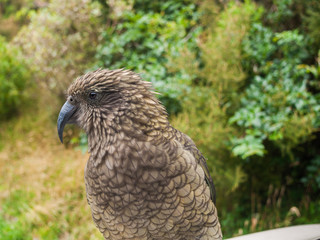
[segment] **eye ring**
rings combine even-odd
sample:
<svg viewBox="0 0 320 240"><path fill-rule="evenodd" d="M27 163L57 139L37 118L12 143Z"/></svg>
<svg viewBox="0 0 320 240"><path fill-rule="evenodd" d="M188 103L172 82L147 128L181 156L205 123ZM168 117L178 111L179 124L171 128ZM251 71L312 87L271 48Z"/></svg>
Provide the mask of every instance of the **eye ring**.
<svg viewBox="0 0 320 240"><path fill-rule="evenodd" d="M89 98L93 100L96 99L97 95L97 93L95 92L90 92L89 94Z"/></svg>

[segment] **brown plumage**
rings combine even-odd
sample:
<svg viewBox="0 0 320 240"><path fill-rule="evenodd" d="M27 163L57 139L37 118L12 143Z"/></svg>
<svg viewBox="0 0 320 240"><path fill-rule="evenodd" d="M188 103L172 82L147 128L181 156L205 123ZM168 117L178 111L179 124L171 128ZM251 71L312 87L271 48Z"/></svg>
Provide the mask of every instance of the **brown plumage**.
<svg viewBox="0 0 320 240"><path fill-rule="evenodd" d="M222 235L215 205L215 193L214 186L207 167L205 159L189 137L172 127L168 121L166 110L154 95L149 82L142 81L139 75L127 70L104 70L100 69L77 78L68 90L68 99L60 113L58 121L58 130L61 141L63 129L66 123L75 123L85 130L88 136L88 140L90 156L85 171L85 176L87 199L92 211L92 215L94 222L106 239L179 239L183 240L206 239L222 239Z"/></svg>

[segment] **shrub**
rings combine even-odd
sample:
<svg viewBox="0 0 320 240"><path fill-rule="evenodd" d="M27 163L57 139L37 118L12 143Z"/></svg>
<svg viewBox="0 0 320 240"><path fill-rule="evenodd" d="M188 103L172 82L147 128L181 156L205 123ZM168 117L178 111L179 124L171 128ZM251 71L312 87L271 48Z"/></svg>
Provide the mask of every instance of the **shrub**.
<svg viewBox="0 0 320 240"><path fill-rule="evenodd" d="M318 168L318 151L316 147L319 143L318 135L320 102L317 79L319 71L318 66L307 65L314 61L315 52L310 52L309 39L297 29L282 31L278 31L283 27L277 27L271 24L271 27L264 26L261 19L251 24L249 32L242 42L243 55L242 66L247 75L246 84L243 93L239 94L240 105L229 120L229 125L238 126L238 135L231 140L231 149L234 155L242 158L242 167L248 177L247 181L240 185L239 190L243 193L237 201L242 207L239 215L244 215L251 210L251 215L243 229L247 228L251 224L250 231L261 230L267 227L279 227L294 223L300 216L299 209L303 209L317 193L319 173ZM300 211L304 218L309 213ZM274 193L267 191L274 188ZM286 4L292 1L281 1ZM299 214L295 215L295 208ZM251 206L247 205L250 200Z"/></svg>
<svg viewBox="0 0 320 240"><path fill-rule="evenodd" d="M288 216L288 206L299 206L304 197L315 196L319 181L318 160L316 147L319 142L316 133L320 123L319 80L319 66L307 65L312 62L315 52L310 52L308 38L297 29L284 31L286 23L276 25L271 19L278 19L291 22L295 13L290 10L285 12L265 11L249 1L242 3L231 1L219 10L210 0L204 1L205 11L211 15L203 14L204 32L198 39L198 52L185 48L181 54L184 58L177 58L175 68L185 70L188 75L193 77L193 81L189 82L192 90L184 96L182 113L173 119L174 126L190 135L207 158L215 182L218 194L217 200L220 217L225 235L231 234L238 226L247 232L278 226L286 226L293 223L296 217ZM292 1L275 1L281 10L290 5ZM267 19L272 27L266 27L262 22ZM270 205L271 196L275 196L276 202ZM272 187L274 191L268 193L268 188Z"/></svg>
<svg viewBox="0 0 320 240"><path fill-rule="evenodd" d="M47 7L31 14L30 20L30 24L22 28L13 41L15 45L21 47L23 55L34 72L37 85L47 93L52 93L56 96L64 97L65 90L73 79L84 72L93 62L92 60L95 52L99 30L99 16L100 12L98 4L94 4L87 0L78 1L74 0L69 1L57 0L49 3Z"/></svg>
<svg viewBox="0 0 320 240"><path fill-rule="evenodd" d="M215 22L209 24L203 36L200 40L199 45L201 52L201 60L203 63L203 67L200 67L197 74L203 79L207 86L212 87L213 91L220 92L223 96L226 102L230 100L240 87L242 87L246 78L246 74L242 68L242 49L241 45L242 41L249 29L251 21L255 21L262 13L262 9L255 7L257 6L249 1L241 4L231 1L226 8L215 18ZM210 9L214 9L216 5L207 5Z"/></svg>
<svg viewBox="0 0 320 240"><path fill-rule="evenodd" d="M308 1L306 4L306 12L304 16L303 17L303 24L304 26L307 30L307 34L310 38L310 41L317 51L320 47L320 35L319 31L320 19L320 2L316 0L311 0L313 1Z"/></svg>
<svg viewBox="0 0 320 240"><path fill-rule="evenodd" d="M231 113L237 104L238 91L245 83L246 75L242 67L242 41L248 31L250 26L250 22L255 20L256 16L261 14L261 10L257 8L254 4L248 1L243 4L231 2L220 12L216 12L217 6L210 1L205 1L201 7L204 13L201 20L204 24L204 31L197 40L198 48L190 49L185 48L176 59L172 60L176 69L181 69L194 79L188 83L191 90L185 94L182 101L183 111L177 116L172 119L173 125L180 130L188 134L196 143L198 147L208 159L207 163L211 171L216 184L218 207L222 213L226 209L233 209L237 206L232 201L237 188L246 179L246 175L241 167L241 162L231 154L229 144L231 137L238 134L237 129L232 126L228 126L228 120ZM208 18L212 18L213 13L215 21L209 21Z"/></svg>
<svg viewBox="0 0 320 240"><path fill-rule="evenodd" d="M24 91L29 80L30 76L29 70L26 65L21 59L19 50L5 42L4 38L0 38L0 120L7 119L15 114L23 103L26 95Z"/></svg>
<svg viewBox="0 0 320 240"><path fill-rule="evenodd" d="M96 57L98 66L110 68L128 68L142 74L144 80L151 81L154 87L162 93L161 100L163 101L170 113L177 113L180 109L178 98L188 86L188 80L181 71L170 72L168 64L168 58L178 54L180 49L184 46L195 45L195 38L199 33L200 28L196 26L197 21L199 14L196 10L196 6L192 3L186 2L169 1L159 4L150 4L150 8L146 8L145 5L138 1L133 1L133 6L124 8L120 16L115 14L116 10L113 9L111 16L112 22L102 33L102 43L98 46ZM114 8L117 6L110 6Z"/></svg>
<svg viewBox="0 0 320 240"><path fill-rule="evenodd" d="M266 151L265 140L273 142L286 154L291 154L291 149L311 138L313 133L319 125L318 118L320 106L317 96L312 94L308 89L308 85L310 77L307 70L302 64L308 55L307 48L307 43L304 37L295 30L278 33L274 33L269 29L259 24L254 24L252 27L248 36L243 43L243 46L246 57L244 63L251 75L251 84L247 87L244 97L240 99L242 107L238 110L230 120L230 123L235 123L243 128L245 132L244 137L234 139L233 144L234 144L233 153L244 158L255 155L263 156Z"/></svg>

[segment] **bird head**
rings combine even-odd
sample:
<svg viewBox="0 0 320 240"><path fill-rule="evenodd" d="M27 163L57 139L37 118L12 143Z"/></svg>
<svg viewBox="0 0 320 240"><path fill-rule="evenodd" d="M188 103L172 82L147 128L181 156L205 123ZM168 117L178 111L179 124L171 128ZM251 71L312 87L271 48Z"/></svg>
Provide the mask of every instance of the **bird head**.
<svg viewBox="0 0 320 240"><path fill-rule="evenodd" d="M164 108L154 95L154 93L151 89L151 83L141 80L140 76L132 71L120 69L116 70L100 69L90 72L77 78L70 86L67 93L67 100L60 111L57 123L58 134L61 142L63 142L63 131L66 124L72 123L77 125L83 129L89 134L91 132L100 132L104 129L110 128L115 129L120 125L126 123L126 125L137 123L147 125L154 123L159 119L163 124L167 124L167 114Z"/></svg>

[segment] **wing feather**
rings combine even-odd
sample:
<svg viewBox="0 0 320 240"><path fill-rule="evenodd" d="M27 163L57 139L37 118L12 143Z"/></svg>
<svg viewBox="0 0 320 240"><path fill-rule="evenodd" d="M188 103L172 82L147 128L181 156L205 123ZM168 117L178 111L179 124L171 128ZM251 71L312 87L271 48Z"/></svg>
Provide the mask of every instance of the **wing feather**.
<svg viewBox="0 0 320 240"><path fill-rule="evenodd" d="M202 154L198 149L192 139L187 135L183 133L176 129L174 129L175 131L175 136L176 140L180 142L184 147L184 149L189 151L195 158L196 160L203 170L205 174L205 180L207 184L209 187L211 195L211 198L214 204L216 204L216 192L214 183L209 171L209 169L207 165L205 157Z"/></svg>

